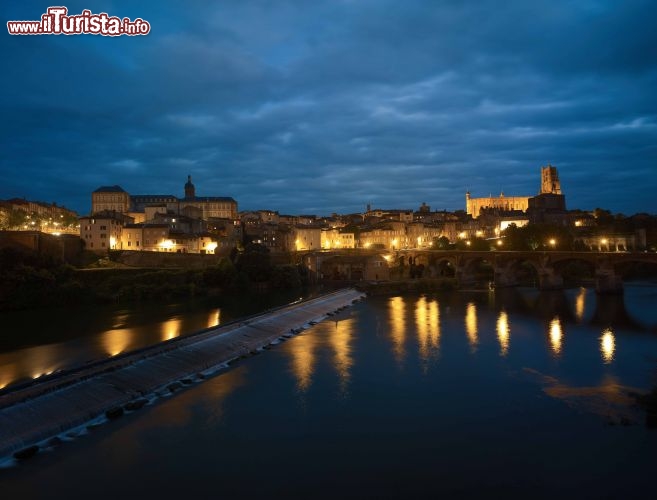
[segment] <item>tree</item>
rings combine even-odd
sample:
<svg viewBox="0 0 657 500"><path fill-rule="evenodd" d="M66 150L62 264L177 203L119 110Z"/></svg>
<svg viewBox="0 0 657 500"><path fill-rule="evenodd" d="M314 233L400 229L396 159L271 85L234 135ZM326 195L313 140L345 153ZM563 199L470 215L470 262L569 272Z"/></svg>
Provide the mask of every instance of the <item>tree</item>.
<svg viewBox="0 0 657 500"><path fill-rule="evenodd" d="M452 246L449 240L446 236L442 236L437 238L433 238L432 242L432 246L434 249L441 250L447 250L451 248L452 248Z"/></svg>
<svg viewBox="0 0 657 500"><path fill-rule="evenodd" d="M7 224L8 228L19 228L27 223L27 213L22 210L10 210L8 216Z"/></svg>
<svg viewBox="0 0 657 500"><path fill-rule="evenodd" d="M486 251L490 250L490 244L486 239L476 237L468 240L459 240L456 245L457 250Z"/></svg>
<svg viewBox="0 0 657 500"><path fill-rule="evenodd" d="M272 268L270 252L268 248L260 244L254 243L250 243L245 246L244 251L237 257L236 267L240 272L246 274L250 281L256 283L268 281L271 276Z"/></svg>
<svg viewBox="0 0 657 500"><path fill-rule="evenodd" d="M533 251L538 250L574 250L574 238L570 230L566 227L549 224L530 224L520 228L513 225L509 226L503 233L504 237L504 250L526 251L529 250Z"/></svg>
<svg viewBox="0 0 657 500"><path fill-rule="evenodd" d="M599 226L607 226L613 224L614 220L613 216L609 210L602 209L597 207L594 211L594 216L596 219L596 224Z"/></svg>
<svg viewBox="0 0 657 500"><path fill-rule="evenodd" d="M203 281L206 286L213 286L230 288L235 284L237 277L237 270L231 261L226 258L222 258L220 262L215 266L209 267L203 271Z"/></svg>

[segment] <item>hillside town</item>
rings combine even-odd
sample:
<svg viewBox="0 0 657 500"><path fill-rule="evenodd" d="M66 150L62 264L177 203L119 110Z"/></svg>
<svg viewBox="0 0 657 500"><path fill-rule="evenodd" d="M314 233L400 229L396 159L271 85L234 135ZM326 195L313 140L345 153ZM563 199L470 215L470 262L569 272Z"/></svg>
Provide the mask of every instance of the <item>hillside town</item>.
<svg viewBox="0 0 657 500"><path fill-rule="evenodd" d="M12 198L0 203L0 224L3 241L16 240L26 241L25 232L80 239L83 250L105 256L109 251L182 253L226 255L248 243L257 243L267 248L272 254L294 252L364 249L392 251L410 249L511 249L505 241L508 227L521 228L530 225L545 225L568 230L572 236L571 248L563 248L563 241L550 240L537 242L536 247L619 252L652 249L657 241L652 217L642 213L629 217L615 216L602 209L592 211L568 210L556 167L542 166L538 194L531 196L506 196L475 198L466 192L464 210L434 210L424 202L416 208L385 208L366 205L361 213L321 215L312 214L292 215L269 209L238 211L238 203L230 196L198 196L190 175L184 185L182 198L169 194L130 194L118 185L97 187L91 194L91 211L81 216L63 206Z"/></svg>

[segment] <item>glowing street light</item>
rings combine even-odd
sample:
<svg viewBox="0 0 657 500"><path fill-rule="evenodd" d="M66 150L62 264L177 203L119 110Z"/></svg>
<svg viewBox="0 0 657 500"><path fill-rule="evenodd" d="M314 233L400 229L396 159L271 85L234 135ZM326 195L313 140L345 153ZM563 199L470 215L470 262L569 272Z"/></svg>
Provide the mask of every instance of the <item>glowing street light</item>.
<svg viewBox="0 0 657 500"><path fill-rule="evenodd" d="M556 240L553 238L549 240L549 244L552 248L553 249L555 248L556 244Z"/></svg>
<svg viewBox="0 0 657 500"><path fill-rule="evenodd" d="M169 240L165 240L160 243L160 247L161 247L168 250L172 248L173 248L174 244L172 240L168 239Z"/></svg>
<svg viewBox="0 0 657 500"><path fill-rule="evenodd" d="M503 245L503 241L500 239L497 240L497 245L501 247Z"/></svg>

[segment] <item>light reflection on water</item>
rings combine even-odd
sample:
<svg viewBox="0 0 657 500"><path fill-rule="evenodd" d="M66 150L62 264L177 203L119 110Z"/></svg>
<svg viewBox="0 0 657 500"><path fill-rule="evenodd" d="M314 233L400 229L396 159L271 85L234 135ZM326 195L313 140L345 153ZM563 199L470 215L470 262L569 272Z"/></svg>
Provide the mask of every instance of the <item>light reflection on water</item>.
<svg viewBox="0 0 657 500"><path fill-rule="evenodd" d="M459 312L470 351L475 352L482 347L487 332L496 331L499 354L507 357L510 347L511 325L518 313L515 307L527 315L535 314L547 317L547 344L550 354L557 358L563 356L565 332L578 325L585 326L589 323L599 326L597 348L603 364L610 364L617 358L618 338L618 325L654 331L654 308L649 307L656 295L654 288L628 286L624 297L599 297L584 288L551 294L549 301L544 301L536 290L498 292L474 297L466 294L460 295L461 306L456 302L435 296L413 297L392 297L385 300L387 312L386 336L390 339L392 352L397 366L402 366L410 353L417 351L425 369L443 348L445 323L451 319L450 311ZM118 310L105 320L109 328L86 338L34 346L0 353L0 390L14 383L42 377L53 372L99 359L113 356L154 343L171 339L196 330L216 326L221 322L222 310L214 307L200 311L177 313L166 318L144 324L139 322L139 311ZM346 385L351 368L346 348L346 339L353 337L352 322L340 321L337 326L338 335L334 336L336 359ZM313 351L311 347L301 355L307 359L296 362L301 390L306 390L312 379ZM496 310L496 324L488 326L483 323L489 306ZM447 331L454 330L451 324Z"/></svg>
<svg viewBox="0 0 657 500"><path fill-rule="evenodd" d="M314 352L316 347L316 337L305 334L299 336L295 339L294 348L289 350L291 358L291 367L297 381L297 387L300 393L308 390L312 382L312 376L314 371L316 360Z"/></svg>
<svg viewBox="0 0 657 500"><path fill-rule="evenodd" d="M180 335L180 330L182 321L180 317L174 317L167 321L162 324L162 341L170 340Z"/></svg>
<svg viewBox="0 0 657 500"><path fill-rule="evenodd" d="M406 326L405 322L406 320L405 314L406 315L404 299L401 297L393 297L388 302L388 307L390 315L390 333L393 345L393 352L398 365L402 364L404 360L405 354Z"/></svg>
<svg viewBox="0 0 657 500"><path fill-rule="evenodd" d="M583 287L580 287L579 292L576 298L575 307L575 315L578 322L583 321L586 307L586 301L587 289Z"/></svg>
<svg viewBox="0 0 657 500"><path fill-rule="evenodd" d="M217 470L222 472L222 493L229 497L272 497L290 490L290 476L274 464L294 464L293 488L299 498L355 496L386 497L399 490L401 498L489 496L515 498L554 498L566 490L580 498L640 498L653 481L657 435L644 427L645 412L636 408L634 393L649 391L657 344L655 335L579 322L569 302L547 299L537 313L529 311L523 298L505 300L497 290L495 302L482 294L445 294L369 299L354 306L349 317L319 323L302 334L211 379L95 432L70 448L36 458L39 467L17 468L16 478L4 492L20 492L28 484L56 484L58 493L89 485L117 494L127 491L164 496L189 494L191 483L198 497L211 497L216 491ZM189 479L189 483L160 481L163 474ZM258 491L250 489L256 476Z"/></svg>
<svg viewBox="0 0 657 500"><path fill-rule="evenodd" d="M306 332L294 338L294 342L287 342L286 352L289 357L289 367L296 381L297 392L306 393L313 385L313 377L319 361L317 353L327 348L333 351L329 361L339 379L340 391L344 395L347 391L353 365L353 348L352 344L355 333L355 320L351 318L345 318L333 321L326 321L313 327L313 335Z"/></svg>
<svg viewBox="0 0 657 500"><path fill-rule="evenodd" d="M132 329L126 328L116 329L103 333L100 339L101 345L108 356L115 356L123 352L130 345L133 334Z"/></svg>
<svg viewBox="0 0 657 500"><path fill-rule="evenodd" d="M428 300L424 297L420 297L416 302L415 313L415 323L418 336L418 347L420 359L425 362L431 357L437 353L439 347L440 333L440 319L439 306L437 300Z"/></svg>
<svg viewBox="0 0 657 500"><path fill-rule="evenodd" d="M185 314L178 314L160 321L144 324L136 323L140 315L128 313L124 310L116 311L109 319L110 328L90 336L63 342L39 345L8 352L0 353L0 390L16 382L24 382L51 374L56 371L80 365L96 360L115 356L136 349L170 339L208 327L218 326L222 312L217 308Z"/></svg>
<svg viewBox="0 0 657 500"><path fill-rule="evenodd" d="M216 326L220 324L221 312L222 311L218 308L214 309L209 312L208 319L207 328L211 328Z"/></svg>
<svg viewBox="0 0 657 500"><path fill-rule="evenodd" d="M501 310L497 320L497 336L500 346L500 352L501 356L506 356L508 352L509 346L510 329L508 319L508 314L503 310Z"/></svg>
<svg viewBox="0 0 657 500"><path fill-rule="evenodd" d="M333 332L329 334L329 340L334 352L333 360L335 369L338 374L340 381L341 391L345 392L349 383L350 375L350 371L354 363L351 344L353 340L355 321L352 317L345 320L335 322L335 328ZM327 322L329 327L333 326L333 322Z"/></svg>
<svg viewBox="0 0 657 500"><path fill-rule="evenodd" d="M439 304L436 300L432 300L429 304L428 316L429 316L429 346L437 352L439 348L440 338L441 333L440 330L440 313Z"/></svg>
<svg viewBox="0 0 657 500"><path fill-rule="evenodd" d="M476 306L474 302L469 302L466 308L465 323L465 327L468 340L472 352L476 351L479 340L478 333L477 310Z"/></svg>
<svg viewBox="0 0 657 500"><path fill-rule="evenodd" d="M562 326L559 317L554 317L550 323L549 328L549 335L550 345L553 352L556 357L561 356L562 346L562 339L563 335Z"/></svg>
<svg viewBox="0 0 657 500"><path fill-rule="evenodd" d="M611 363L614 359L615 347L615 339L613 331L609 327L603 331L601 338L600 339L600 348L603 360L607 364Z"/></svg>

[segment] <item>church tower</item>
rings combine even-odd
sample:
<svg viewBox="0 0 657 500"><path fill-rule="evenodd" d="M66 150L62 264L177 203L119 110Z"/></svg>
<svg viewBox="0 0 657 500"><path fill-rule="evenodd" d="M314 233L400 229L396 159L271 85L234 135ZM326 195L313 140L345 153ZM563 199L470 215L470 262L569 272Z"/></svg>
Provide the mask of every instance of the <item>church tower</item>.
<svg viewBox="0 0 657 500"><path fill-rule="evenodd" d="M185 199L194 199L195 197L195 186L192 184L191 179L191 175L188 175L188 179L186 184L184 185Z"/></svg>
<svg viewBox="0 0 657 500"><path fill-rule="evenodd" d="M540 194L555 194L562 195L560 184L558 176L557 168L548 164L549 165L541 168L541 175L542 181Z"/></svg>

